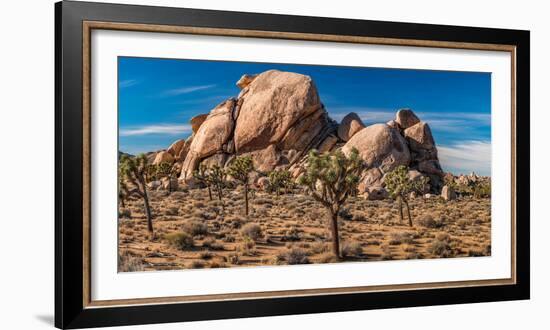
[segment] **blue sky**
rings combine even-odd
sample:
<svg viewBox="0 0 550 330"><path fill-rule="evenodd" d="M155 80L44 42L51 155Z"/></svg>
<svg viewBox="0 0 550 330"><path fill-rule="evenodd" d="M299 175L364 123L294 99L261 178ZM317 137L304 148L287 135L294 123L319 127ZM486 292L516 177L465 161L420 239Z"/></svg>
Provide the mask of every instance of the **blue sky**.
<svg viewBox="0 0 550 330"><path fill-rule="evenodd" d="M255 63L119 57L119 150L133 154L167 148L173 141L191 135L189 119L200 113L207 113L223 100L237 95L240 90L234 83L245 73L253 74L272 69L295 72L311 76L317 86L322 101L331 117L338 121L350 112L357 112L366 124L385 122L394 118L396 110L400 108L410 108L424 121L429 123L435 138L443 168L456 174L474 172L484 175L490 175L491 103L491 73L411 70L376 68L297 65L287 64Z"/></svg>

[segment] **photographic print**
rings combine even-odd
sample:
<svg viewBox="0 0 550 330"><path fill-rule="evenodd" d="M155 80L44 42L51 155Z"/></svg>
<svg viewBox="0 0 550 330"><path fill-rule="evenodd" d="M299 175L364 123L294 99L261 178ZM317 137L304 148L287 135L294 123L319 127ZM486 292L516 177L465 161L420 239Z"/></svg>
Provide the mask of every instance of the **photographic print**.
<svg viewBox="0 0 550 330"><path fill-rule="evenodd" d="M119 272L135 271L302 264L489 256L491 252L491 89L489 73L209 61L119 57Z"/></svg>

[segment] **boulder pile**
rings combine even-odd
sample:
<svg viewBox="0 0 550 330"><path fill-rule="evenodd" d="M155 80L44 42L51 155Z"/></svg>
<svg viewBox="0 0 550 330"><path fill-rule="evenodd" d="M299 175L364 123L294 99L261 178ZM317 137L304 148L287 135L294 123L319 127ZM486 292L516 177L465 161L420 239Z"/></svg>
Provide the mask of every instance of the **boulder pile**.
<svg viewBox="0 0 550 330"><path fill-rule="evenodd" d="M385 174L401 165L409 166L411 178L429 177L429 184L425 192L441 192L443 173L438 158L436 145L429 125L418 118L411 109L398 110L394 119L388 122L366 126L357 114L352 112L346 115L339 124L330 118L320 99L315 83L308 75L270 70L257 75L244 75L236 84L241 90L237 97L226 100L207 113L191 118L193 133L189 138L175 141L166 149L149 158L155 163L168 162L178 170L180 183L192 184L194 172L201 164L226 166L237 156L250 155L257 173L255 181L265 181L265 176L269 171L280 168L288 169L294 178L299 177L310 150L314 149L324 152L340 149L347 155L355 147L366 165L359 187L359 193L370 199L385 198L384 180Z"/></svg>

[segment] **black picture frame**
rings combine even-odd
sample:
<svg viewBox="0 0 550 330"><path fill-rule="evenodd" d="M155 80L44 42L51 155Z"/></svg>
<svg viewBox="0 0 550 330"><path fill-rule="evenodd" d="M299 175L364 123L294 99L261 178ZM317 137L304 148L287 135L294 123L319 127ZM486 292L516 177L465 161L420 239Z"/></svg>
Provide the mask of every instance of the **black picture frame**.
<svg viewBox="0 0 550 330"><path fill-rule="evenodd" d="M529 128L530 106L530 36L528 31L343 19L293 16L159 7L63 1L55 5L55 194L55 325L59 328L77 328L128 325L281 315L331 312L404 307L528 299L530 295L530 209L530 145ZM84 157L83 144L83 21L94 21L268 31L433 41L511 45L515 47L516 75L516 162L515 199L516 223L516 283L511 285L496 285L340 294L219 301L97 307L85 308L83 238L85 229L81 220L85 211L83 201L85 180L83 170Z"/></svg>

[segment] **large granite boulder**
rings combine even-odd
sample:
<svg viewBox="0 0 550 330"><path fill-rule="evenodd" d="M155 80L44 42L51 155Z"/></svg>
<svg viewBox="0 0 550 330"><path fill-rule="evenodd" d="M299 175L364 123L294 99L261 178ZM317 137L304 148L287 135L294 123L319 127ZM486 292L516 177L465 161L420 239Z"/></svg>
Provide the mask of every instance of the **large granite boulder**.
<svg viewBox="0 0 550 330"><path fill-rule="evenodd" d="M307 76L295 73L270 70L259 75L246 87L247 91L242 97L243 101L240 106L234 134L235 147L237 153L249 152L266 148L270 145L280 143L287 147L299 142L303 145L303 141L296 141L304 138L303 134L309 130L318 130L317 126L322 126L322 113L325 112L320 102L316 87L311 78ZM291 131L295 125L300 126Z"/></svg>
<svg viewBox="0 0 550 330"><path fill-rule="evenodd" d="M234 126L234 122L232 118L232 114L235 104L235 99L229 99L219 105L211 111L194 136L188 152L183 163L180 179L188 179L192 177L192 173L198 166L201 160L216 153L221 151L224 145L233 133Z"/></svg>
<svg viewBox="0 0 550 330"><path fill-rule="evenodd" d="M359 116L355 112L351 112L344 117L338 127L338 137L345 142L349 141L355 134L365 127Z"/></svg>
<svg viewBox="0 0 550 330"><path fill-rule="evenodd" d="M357 149L367 168L372 168L376 167L381 169L383 173L390 171L400 165L408 165L410 161L410 156L409 149L405 140L400 134L398 130L391 128L384 124L375 124L364 128L353 136L341 149L348 156L353 148Z"/></svg>

